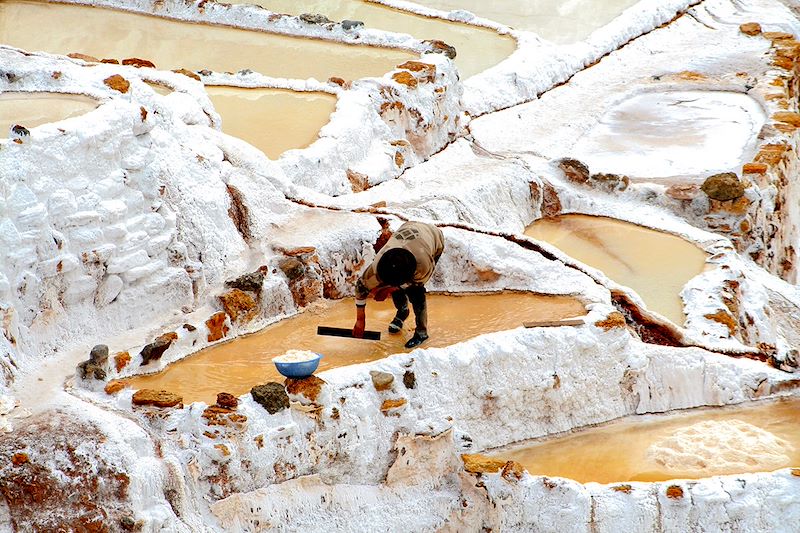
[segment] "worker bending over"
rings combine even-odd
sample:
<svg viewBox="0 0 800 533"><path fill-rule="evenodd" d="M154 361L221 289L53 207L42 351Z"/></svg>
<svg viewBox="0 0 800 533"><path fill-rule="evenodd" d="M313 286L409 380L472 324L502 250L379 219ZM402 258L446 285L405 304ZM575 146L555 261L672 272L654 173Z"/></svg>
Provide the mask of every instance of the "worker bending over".
<svg viewBox="0 0 800 533"><path fill-rule="evenodd" d="M438 227L420 222L405 222L391 237L356 283L356 322L353 328L353 337L362 338L365 327L365 309L368 296L372 296L378 301L383 301L390 293L397 312L388 327L389 333L397 333L401 331L404 321L409 315L408 303L409 299L414 311L416 322L416 329L412 338L405 344L406 349L418 346L428 338L425 284L432 275L437 262L444 249L444 235Z"/></svg>

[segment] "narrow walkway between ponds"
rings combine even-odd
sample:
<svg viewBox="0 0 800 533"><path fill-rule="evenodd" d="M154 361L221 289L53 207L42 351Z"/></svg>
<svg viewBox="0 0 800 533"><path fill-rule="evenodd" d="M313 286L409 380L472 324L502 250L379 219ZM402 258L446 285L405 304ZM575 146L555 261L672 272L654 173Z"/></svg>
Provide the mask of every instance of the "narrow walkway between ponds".
<svg viewBox="0 0 800 533"><path fill-rule="evenodd" d="M367 28L399 33L406 33L420 40L440 40L456 48L457 54L455 62L463 79L479 73L499 63L512 54L516 48L516 41L509 36L499 34L492 29L423 16L361 0L231 0L232 4L255 4L275 12L296 15L307 13L319 13L336 22L344 20L355 20L364 22Z"/></svg>
<svg viewBox="0 0 800 533"><path fill-rule="evenodd" d="M248 392L253 386L271 381L283 381L270 359L293 349L310 350L324 355L317 372L343 366L377 360L391 354L409 352L402 346L414 331L413 311L400 334L391 335L385 330L396 312L390 299L383 302L368 301L366 329L382 331L382 341L372 341L315 335L318 325L351 328L355 320L354 300L346 299L308 308L303 313L270 326L255 334L207 349L174 363L159 374L126 379L134 388L164 389L183 396L184 402L201 401L213 404L219 391L240 395ZM428 294L428 326L430 337L420 348L448 346L482 334L518 328L526 321L553 320L586 315L584 305L576 299L564 296L550 296L527 293L503 293L497 294L442 295Z"/></svg>

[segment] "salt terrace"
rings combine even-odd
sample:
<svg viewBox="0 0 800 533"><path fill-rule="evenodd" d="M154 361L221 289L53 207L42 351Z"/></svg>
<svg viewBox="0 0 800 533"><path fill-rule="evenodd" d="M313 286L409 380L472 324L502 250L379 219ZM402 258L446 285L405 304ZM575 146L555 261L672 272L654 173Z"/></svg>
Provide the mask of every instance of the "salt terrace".
<svg viewBox="0 0 800 533"><path fill-rule="evenodd" d="M800 292L797 287L800 114L800 4L795 0L676 0L475 2L470 0L237 1L189 0L0 0L0 530L28 531L796 531L800 518ZM396 229L408 220L441 228L446 246L427 285L431 337L418 347L403 348L413 332L413 317L395 336L385 332L395 310L389 301L368 303L366 328L383 332L382 341L317 336L317 326L353 328L355 283ZM314 376L283 379L271 359L294 349L323 355Z"/></svg>

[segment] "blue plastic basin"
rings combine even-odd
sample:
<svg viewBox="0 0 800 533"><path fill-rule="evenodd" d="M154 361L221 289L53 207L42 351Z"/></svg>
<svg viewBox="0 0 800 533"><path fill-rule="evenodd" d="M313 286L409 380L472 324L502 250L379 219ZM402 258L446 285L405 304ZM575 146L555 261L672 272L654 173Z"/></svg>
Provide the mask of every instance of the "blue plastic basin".
<svg viewBox="0 0 800 533"><path fill-rule="evenodd" d="M302 379L311 376L317 369L322 355L317 353L317 358L308 361L298 362L282 362L272 361L280 374L286 377L296 379Z"/></svg>

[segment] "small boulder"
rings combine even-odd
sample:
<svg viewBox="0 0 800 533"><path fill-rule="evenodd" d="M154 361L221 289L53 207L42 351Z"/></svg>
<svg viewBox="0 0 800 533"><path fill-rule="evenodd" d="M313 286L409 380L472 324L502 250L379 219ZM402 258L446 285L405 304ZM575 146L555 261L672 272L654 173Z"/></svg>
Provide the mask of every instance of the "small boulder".
<svg viewBox="0 0 800 533"><path fill-rule="evenodd" d="M112 89L122 93L127 93L130 87L130 83L126 79L119 75L115 74L103 80L105 85Z"/></svg>
<svg viewBox="0 0 800 533"><path fill-rule="evenodd" d="M290 281L297 279L303 276L305 272L305 266L300 260L295 257L286 257L280 261L278 265Z"/></svg>
<svg viewBox="0 0 800 533"><path fill-rule="evenodd" d="M229 330L230 329L226 323L227 316L225 312L221 311L211 316L205 323L208 330L207 338L208 342L214 342L219 340L226 336Z"/></svg>
<svg viewBox="0 0 800 533"><path fill-rule="evenodd" d="M182 405L182 397L164 390L142 389L135 392L132 397L132 403L135 405L146 406L151 405L156 407L165 408L176 406L180 404Z"/></svg>
<svg viewBox="0 0 800 533"><path fill-rule="evenodd" d="M217 394L217 399L216 404L221 407L229 409L236 409L239 401L237 397L229 393L223 392Z"/></svg>
<svg viewBox="0 0 800 533"><path fill-rule="evenodd" d="M585 164L578 160L569 158L564 158L557 162L558 166L564 173L568 180L577 183L585 183L589 180L590 174L588 167Z"/></svg>
<svg viewBox="0 0 800 533"><path fill-rule="evenodd" d="M109 351L108 346L103 344L95 345L90 352L89 360L94 363L98 365L103 365L107 362L109 355Z"/></svg>
<svg viewBox="0 0 800 533"><path fill-rule="evenodd" d="M106 371L103 367L94 363L90 359L81 363L77 367L77 374L83 379L88 379L105 380L107 376Z"/></svg>
<svg viewBox="0 0 800 533"><path fill-rule="evenodd" d="M285 383L288 394L293 395L300 396L312 402L316 401L321 391L322 387L326 382L316 376L313 375L309 377L301 379L286 378Z"/></svg>
<svg viewBox="0 0 800 533"><path fill-rule="evenodd" d="M744 195L745 187L736 174L731 172L726 172L709 176L702 185L701 188L710 199L721 201L726 201L738 199Z"/></svg>
<svg viewBox="0 0 800 533"><path fill-rule="evenodd" d="M269 383L253 387L250 392L254 401L266 409L271 415L289 407L289 398L283 385L275 382L269 382Z"/></svg>
<svg viewBox="0 0 800 533"><path fill-rule="evenodd" d="M343 20L341 23L342 28L347 31L351 30L355 28L362 27L365 25L362 21L354 20Z"/></svg>
<svg viewBox="0 0 800 533"><path fill-rule="evenodd" d="M386 372L374 371L370 371L371 378L376 391L382 391L390 389L394 380L394 375Z"/></svg>
<svg viewBox="0 0 800 533"><path fill-rule="evenodd" d="M443 54L450 59L455 59L457 54L455 47L449 45L443 41L439 40L426 40L422 42L428 45L430 52Z"/></svg>
<svg viewBox="0 0 800 533"><path fill-rule="evenodd" d="M325 15L317 14L304 13L299 16L300 20L308 24L315 24L319 25L334 22L324 16Z"/></svg>
<svg viewBox="0 0 800 533"><path fill-rule="evenodd" d="M252 292L258 294L261 292L266 273L266 268L262 268L254 272L245 274L235 279L226 281L225 286L229 288Z"/></svg>
<svg viewBox="0 0 800 533"><path fill-rule="evenodd" d="M492 458L481 454L462 454L461 458L464 464L464 467L467 472L480 474L485 473L494 473L504 468L507 462L506 460Z"/></svg>
<svg viewBox="0 0 800 533"><path fill-rule="evenodd" d="M239 289L233 289L218 297L224 310L231 318L231 322L248 322L254 318L258 313L258 305L254 299L247 293Z"/></svg>
<svg viewBox="0 0 800 533"><path fill-rule="evenodd" d="M414 389L416 385L416 380L414 371L405 371L403 378L403 382L404 386L408 389Z"/></svg>
<svg viewBox="0 0 800 533"><path fill-rule="evenodd" d="M740 31L745 34L749 36L754 36L759 35L762 31L760 24L754 22L745 23L740 25Z"/></svg>
<svg viewBox="0 0 800 533"><path fill-rule="evenodd" d="M145 346L140 353L142 360L141 366L143 366L151 362L151 361L160 359L164 352L169 348L173 341L177 339L177 334L173 332L169 332L160 336L152 343Z"/></svg>

